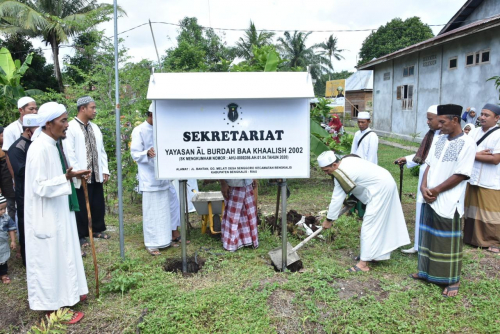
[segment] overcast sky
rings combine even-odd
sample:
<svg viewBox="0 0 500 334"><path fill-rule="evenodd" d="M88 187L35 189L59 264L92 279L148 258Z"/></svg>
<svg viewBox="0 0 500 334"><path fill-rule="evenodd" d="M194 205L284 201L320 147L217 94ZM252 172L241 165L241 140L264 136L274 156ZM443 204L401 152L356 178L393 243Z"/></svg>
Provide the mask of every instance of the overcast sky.
<svg viewBox="0 0 500 334"><path fill-rule="evenodd" d="M441 26L430 27L436 35L465 2L465 0L377 0L231 0L118 0L118 4L126 11L127 15L118 19L118 31L122 32L149 21L158 22L177 23L186 16L198 18L199 25L216 28L248 29L250 19L254 22L257 29L282 30L353 30L376 29L396 17L404 19L414 16L419 16L425 24ZM354 71L360 47L364 39L369 35L370 31L359 32L314 32L309 36L308 45L325 41L332 33L338 38L339 48L347 50L343 54L345 60L333 62L335 71L347 70ZM121 35L133 61L144 59L157 60L154 48L149 25L145 25ZM152 24L160 56L170 47L175 46L178 27L162 24ZM243 31L225 31L225 40L228 45L233 45L243 35ZM113 21L101 24L98 28L104 30L107 36L113 37ZM72 48L61 48L61 60L64 55L73 53ZM45 55L50 62L52 56L50 50L45 50ZM33 45L46 48L41 42L37 41ZM277 32L276 36L282 36L283 32ZM113 4L111 0L101 1Z"/></svg>

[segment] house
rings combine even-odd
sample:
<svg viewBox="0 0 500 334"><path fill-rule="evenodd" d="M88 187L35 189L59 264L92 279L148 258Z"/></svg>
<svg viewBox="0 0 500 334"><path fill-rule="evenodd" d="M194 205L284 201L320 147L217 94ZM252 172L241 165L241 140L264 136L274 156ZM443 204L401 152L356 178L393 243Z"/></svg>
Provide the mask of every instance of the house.
<svg viewBox="0 0 500 334"><path fill-rule="evenodd" d="M346 114L350 114L352 118L357 118L358 112L367 111L372 111L373 87L373 71L369 70L361 70L354 73L346 79L346 86L345 93L346 101L345 110Z"/></svg>
<svg viewBox="0 0 500 334"><path fill-rule="evenodd" d="M426 123L426 110L430 105L452 103L462 105L464 109L470 106L479 109L486 103L498 103L498 94L493 83L487 79L495 75L500 75L500 0L468 0L435 37L373 60L359 67L360 70L374 70L373 129L381 135L410 139L416 137L422 138L428 130ZM432 10L432 5L427 9Z"/></svg>

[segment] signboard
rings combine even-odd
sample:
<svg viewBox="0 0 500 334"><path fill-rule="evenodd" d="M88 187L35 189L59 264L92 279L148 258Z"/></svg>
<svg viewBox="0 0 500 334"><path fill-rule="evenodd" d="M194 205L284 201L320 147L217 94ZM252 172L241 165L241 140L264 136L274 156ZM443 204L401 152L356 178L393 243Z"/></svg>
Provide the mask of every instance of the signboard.
<svg viewBox="0 0 500 334"><path fill-rule="evenodd" d="M281 98L237 99L224 98L222 99L176 99L154 100L155 105L154 118L156 161L156 178L161 179L249 179L272 178L308 178L310 165L309 98Z"/></svg>
<svg viewBox="0 0 500 334"><path fill-rule="evenodd" d="M325 97L332 99L332 101L329 106L333 107L332 112L335 113L344 113L345 109L345 79L340 79L338 80L327 81L326 88Z"/></svg>

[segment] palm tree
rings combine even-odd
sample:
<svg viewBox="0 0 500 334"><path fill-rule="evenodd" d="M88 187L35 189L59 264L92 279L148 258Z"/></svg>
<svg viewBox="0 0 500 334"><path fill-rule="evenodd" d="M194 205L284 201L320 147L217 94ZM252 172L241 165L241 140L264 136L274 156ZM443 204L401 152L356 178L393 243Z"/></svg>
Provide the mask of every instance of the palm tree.
<svg viewBox="0 0 500 334"><path fill-rule="evenodd" d="M4 33L16 33L31 37L41 37L46 44L50 44L53 53L54 69L55 74L60 90L63 91L64 89L59 61L59 52L60 44L67 42L70 38L81 32L85 31L90 27L106 20L113 11L113 6L109 4L97 4L97 0L0 0L0 30Z"/></svg>
<svg viewBox="0 0 500 334"><path fill-rule="evenodd" d="M272 44L272 39L275 33L269 32L258 32L255 27L254 23L251 20L249 29L245 30L245 34L244 37L240 37L238 42L236 43L237 55L244 58L246 60L251 60L253 57L252 46L260 47Z"/></svg>
<svg viewBox="0 0 500 334"><path fill-rule="evenodd" d="M346 50L342 49L338 49L337 44L337 38L332 35L334 34L330 35L326 42L323 42L315 45L315 47L324 49L320 51L322 55L327 55L329 58L332 65L332 71L333 69L333 59L331 58L334 58L338 61L345 58L340 54L340 53Z"/></svg>
<svg viewBox="0 0 500 334"><path fill-rule="evenodd" d="M331 62L329 62L325 55L316 53L315 49L319 48L316 45L311 47L306 47L306 41L311 32L306 33L295 31L292 36L287 30L284 34L284 38L279 36L278 40L279 44L277 49L282 53L282 58L287 60L284 63L285 67L290 69L300 67L305 68L309 65L312 77L316 79L323 73L328 73L332 68Z"/></svg>

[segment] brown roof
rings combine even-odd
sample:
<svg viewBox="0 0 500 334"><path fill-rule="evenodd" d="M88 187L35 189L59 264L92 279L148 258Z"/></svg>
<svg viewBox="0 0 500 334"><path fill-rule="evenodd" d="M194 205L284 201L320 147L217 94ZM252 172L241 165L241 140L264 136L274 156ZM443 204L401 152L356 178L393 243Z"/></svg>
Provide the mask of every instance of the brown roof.
<svg viewBox="0 0 500 334"><path fill-rule="evenodd" d="M441 34L429 39L394 52L380 57L369 62L359 66L358 69L361 70L373 69L373 67L386 61L406 55L418 51L441 44L454 40L458 38L496 27L500 25L500 15L496 15L489 18L483 19Z"/></svg>

